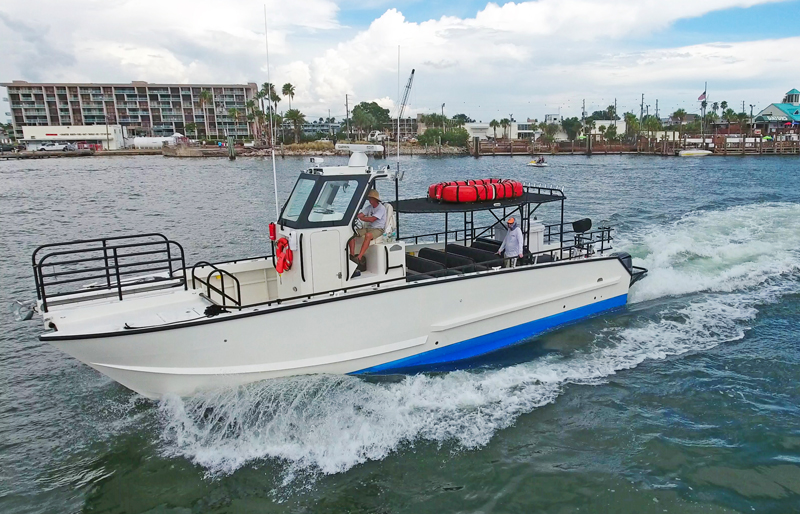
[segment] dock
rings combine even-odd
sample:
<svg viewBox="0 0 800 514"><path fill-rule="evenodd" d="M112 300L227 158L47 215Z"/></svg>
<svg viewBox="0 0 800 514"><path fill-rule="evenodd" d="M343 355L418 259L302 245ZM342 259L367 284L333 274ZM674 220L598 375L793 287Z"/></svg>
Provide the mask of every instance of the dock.
<svg viewBox="0 0 800 514"><path fill-rule="evenodd" d="M33 151L11 152L4 152L0 153L0 160L12 160L35 159L61 158L74 157L85 157L92 156L96 153L92 150L79 150L75 151Z"/></svg>

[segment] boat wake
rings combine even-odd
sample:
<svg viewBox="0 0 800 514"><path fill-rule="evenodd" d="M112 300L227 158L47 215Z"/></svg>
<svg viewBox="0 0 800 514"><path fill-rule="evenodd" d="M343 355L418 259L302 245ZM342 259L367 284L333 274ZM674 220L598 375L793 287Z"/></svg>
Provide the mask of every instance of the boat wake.
<svg viewBox="0 0 800 514"><path fill-rule="evenodd" d="M515 423L519 416L556 400L567 384L600 385L610 376L648 360L706 350L725 342L742 339L759 306L799 292L800 235L790 227L800 216L800 204L759 204L718 211L693 213L668 226L646 229L640 238L622 243L651 274L637 285L632 295L634 317L624 326L608 326L595 332L592 346L567 354L554 354L515 366L406 377L398 382L370 381L348 376L306 376L271 381L184 398L170 397L160 403L164 454L188 458L214 476L232 473L241 467L267 461L277 463L285 472L285 482L301 474L337 474L369 460L378 460L422 441L469 450L486 445L495 433Z"/></svg>

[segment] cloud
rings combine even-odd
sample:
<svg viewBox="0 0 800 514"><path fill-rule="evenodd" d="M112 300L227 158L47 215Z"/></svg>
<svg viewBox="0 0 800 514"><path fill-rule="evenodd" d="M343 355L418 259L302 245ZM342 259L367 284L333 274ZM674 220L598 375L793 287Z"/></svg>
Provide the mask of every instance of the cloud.
<svg viewBox="0 0 800 514"><path fill-rule="evenodd" d="M470 17L447 16L416 22L409 21L399 9L389 8L358 33L341 26L338 20L340 6L333 0L293 0L288 8L284 0L268 0L272 81L294 83L296 91L292 104L313 117L344 114L345 94L351 106L360 101L378 99L388 106L397 92L397 62L399 45L403 84L412 68L417 70L412 96L413 105L439 106L446 102L448 113L464 112L479 120L513 114L519 119L561 109L574 115L585 97L588 110L611 104L616 96L628 108L637 107L642 90L666 109L697 96L701 83L709 79L713 94L750 95L747 101L763 102L800 83L793 56L798 55L796 38L726 43L707 42L676 48L669 44L669 29L677 21L731 8L746 8L775 0L672 0L667 7L661 0L541 0L525 2L489 3ZM49 16L21 24L30 17L28 5L7 2L0 10L0 47L15 49L11 57L0 60L0 78L51 81L65 81L266 82L262 3L234 0L223 5L207 0L189 3L134 0L106 3L94 0L50 1L36 7ZM774 78L779 92L764 90L761 77ZM662 36L662 48L653 48L656 34ZM386 4L385 0L369 0L371 8ZM355 0L343 0L345 5L355 9ZM285 99L278 108L289 109Z"/></svg>
<svg viewBox="0 0 800 514"><path fill-rule="evenodd" d="M32 80L41 80L43 71L55 67L62 67L74 65L76 61L75 57L71 54L61 50L48 40L48 27L39 28L31 26L23 21L0 11L0 20L7 28L8 32L4 31L5 37L0 38L3 43L2 47L7 49L16 48L13 52L6 51L6 59L12 60L26 76L30 76ZM9 44L11 41L15 42L13 47Z"/></svg>

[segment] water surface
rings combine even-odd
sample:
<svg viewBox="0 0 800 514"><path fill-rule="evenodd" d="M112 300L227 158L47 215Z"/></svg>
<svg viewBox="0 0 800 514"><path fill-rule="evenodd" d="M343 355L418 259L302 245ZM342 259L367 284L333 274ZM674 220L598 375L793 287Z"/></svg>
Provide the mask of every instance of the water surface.
<svg viewBox="0 0 800 514"><path fill-rule="evenodd" d="M406 175L401 196L418 196L431 181L498 176L566 187L568 220L585 217L617 227L615 247L630 252L651 274L633 288L628 308L556 331L496 354L472 368L450 372L378 379L325 376L289 378L154 403L143 399L36 339L41 327L0 317L0 511L9 513L48 512L171 513L214 512L800 512L800 336L800 159L789 157L679 159L630 156L553 157L549 169L525 168L526 158L403 158ZM34 296L29 254L42 242L141 232L162 232L184 244L188 262L265 254L268 224L275 217L272 174L265 160L174 160L159 157L99 158L0 162L1 302ZM289 158L278 161L279 197L285 201L303 161ZM440 218L401 219L402 231L439 229ZM551 205L536 212L544 222L558 221ZM389 184L380 186L383 196L395 195Z"/></svg>

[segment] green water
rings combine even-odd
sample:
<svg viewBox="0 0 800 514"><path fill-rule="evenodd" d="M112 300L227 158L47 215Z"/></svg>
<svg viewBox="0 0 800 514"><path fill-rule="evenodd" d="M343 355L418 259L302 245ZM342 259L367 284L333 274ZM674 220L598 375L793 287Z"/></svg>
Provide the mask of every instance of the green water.
<svg viewBox="0 0 800 514"><path fill-rule="evenodd" d="M0 318L0 512L192 513L197 512L638 512L800 512L800 283L800 159L778 157L679 159L628 156L552 157L550 168L531 170L525 158L405 158L404 196L422 195L428 182L493 175L567 187L568 220L586 216L617 227L615 244L652 272L633 288L627 309L561 329L486 358L470 369L433 374L365 380L353 377L298 377L155 403L145 400L36 339L41 327ZM177 160L145 157L0 162L0 216L5 232L2 245L3 301L34 296L29 257L36 244L122 232L161 231L185 245L188 261L258 255L266 248L266 225L274 215L271 174L263 160ZM304 166L300 159L279 160L280 194L285 199L298 170ZM405 220L403 231L435 227L436 219Z"/></svg>

